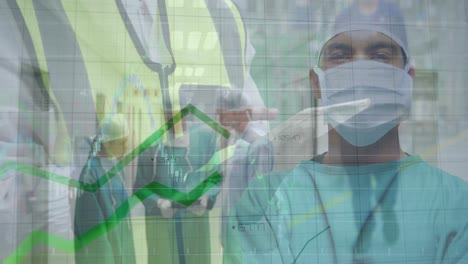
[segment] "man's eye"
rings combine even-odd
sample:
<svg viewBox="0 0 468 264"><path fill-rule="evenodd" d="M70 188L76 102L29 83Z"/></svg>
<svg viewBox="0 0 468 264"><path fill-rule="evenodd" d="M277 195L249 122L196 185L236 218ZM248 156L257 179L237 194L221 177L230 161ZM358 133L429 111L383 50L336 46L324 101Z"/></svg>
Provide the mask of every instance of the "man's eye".
<svg viewBox="0 0 468 264"><path fill-rule="evenodd" d="M348 60L350 58L349 54L341 52L340 53L330 54L329 59L328 57L329 61L335 62L339 61Z"/></svg>
<svg viewBox="0 0 468 264"><path fill-rule="evenodd" d="M392 57L391 54L381 52L374 54L371 58L372 60L383 61L387 61L391 60Z"/></svg>

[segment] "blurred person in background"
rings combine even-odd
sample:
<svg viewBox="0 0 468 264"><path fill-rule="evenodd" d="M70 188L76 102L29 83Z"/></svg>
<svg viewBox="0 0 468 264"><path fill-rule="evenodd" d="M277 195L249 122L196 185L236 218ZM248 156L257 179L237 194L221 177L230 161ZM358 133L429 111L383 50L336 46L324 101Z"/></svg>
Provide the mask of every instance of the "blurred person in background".
<svg viewBox="0 0 468 264"><path fill-rule="evenodd" d="M90 192L83 190L79 190L76 200L74 222L74 233L78 239L77 246L84 242L84 235L90 232L98 232L95 227L103 223L112 224L116 215L116 210L122 206L128 206L128 194L125 187L123 170L118 171L116 176L106 174L124 157L128 150L129 129L125 117L121 114L116 114L104 123L101 129L101 133L95 137L93 144L93 150L90 155L87 165L83 168L79 181L86 183L96 183L104 174L108 180L95 192ZM77 248L75 255L75 263L136 263L131 222L129 214L115 227L106 231L107 226L101 227L104 234L85 248Z"/></svg>

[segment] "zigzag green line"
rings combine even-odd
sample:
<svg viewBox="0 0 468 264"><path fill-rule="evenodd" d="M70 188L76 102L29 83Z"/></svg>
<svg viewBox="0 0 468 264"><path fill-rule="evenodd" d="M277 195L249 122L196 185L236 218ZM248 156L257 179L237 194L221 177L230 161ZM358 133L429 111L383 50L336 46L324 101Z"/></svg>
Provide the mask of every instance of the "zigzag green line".
<svg viewBox="0 0 468 264"><path fill-rule="evenodd" d="M94 227L84 234L74 240L69 240L46 232L41 230L36 230L31 233L4 262L6 264L20 263L32 250L38 244L44 244L68 253L73 253L81 249L100 237L110 231L120 223L138 203L142 201L151 195L156 194L170 199L176 202L189 206L222 180L222 176L217 172L215 172L187 194L156 182L151 183L136 192L120 205L108 219Z"/></svg>
<svg viewBox="0 0 468 264"><path fill-rule="evenodd" d="M93 183L87 183L56 174L24 164L10 161L4 163L0 168L0 179L10 170L15 169L20 172L33 175L51 181L84 190L90 192L96 192L99 188L105 184L138 156L154 143L158 141L162 136L176 124L184 118L187 114L191 113L224 137L229 138L231 132L228 131L194 106L190 104L185 107L165 124L147 138L137 147L128 154L105 174L99 177L97 181Z"/></svg>

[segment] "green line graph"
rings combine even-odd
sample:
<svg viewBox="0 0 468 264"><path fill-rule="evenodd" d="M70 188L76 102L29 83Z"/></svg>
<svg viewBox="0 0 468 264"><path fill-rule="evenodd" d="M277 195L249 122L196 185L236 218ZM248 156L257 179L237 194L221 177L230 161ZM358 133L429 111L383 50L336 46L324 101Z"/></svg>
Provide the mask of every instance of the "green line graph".
<svg viewBox="0 0 468 264"><path fill-rule="evenodd" d="M136 192L120 205L110 217L105 221L97 225L81 236L73 240L69 240L46 232L42 230L35 230L25 239L9 257L5 259L4 264L20 263L32 250L37 244L44 244L68 253L73 253L88 245L117 226L129 213L136 205L151 195L156 194L169 198L174 201L189 206L222 180L222 176L217 172L215 172L187 194L156 182L152 182L145 187Z"/></svg>
<svg viewBox="0 0 468 264"><path fill-rule="evenodd" d="M48 171L24 164L10 161L4 163L0 168L0 179L10 170L15 170L23 173L28 174L51 181L90 192L95 192L117 174L150 146L156 142L168 131L176 124L182 120L186 116L191 113L224 137L229 139L230 133L219 124L213 120L194 106L190 104L185 107L171 119L147 138L137 147L128 154L105 174L99 177L97 181L93 183L86 183L64 176L52 173Z"/></svg>
<svg viewBox="0 0 468 264"><path fill-rule="evenodd" d="M67 252L72 253L79 250L106 233L119 224L122 219L126 217L133 207L151 195L156 194L181 204L189 206L222 180L222 176L219 173L215 172L188 193L184 193L172 188L156 182L153 182L136 192L120 205L113 214L105 221L97 225L81 236L72 241L46 232L42 230L36 230L32 232L26 238L9 257L4 260L4 264L20 263L37 244L45 244L51 247ZM137 147L128 154L112 168L93 183L86 183L28 165L16 162L5 162L0 168L0 180L8 171L13 170L86 191L91 192L95 192L149 147L156 142L177 123L190 113L198 118L225 138L229 138L230 132L192 105L188 105L146 139Z"/></svg>

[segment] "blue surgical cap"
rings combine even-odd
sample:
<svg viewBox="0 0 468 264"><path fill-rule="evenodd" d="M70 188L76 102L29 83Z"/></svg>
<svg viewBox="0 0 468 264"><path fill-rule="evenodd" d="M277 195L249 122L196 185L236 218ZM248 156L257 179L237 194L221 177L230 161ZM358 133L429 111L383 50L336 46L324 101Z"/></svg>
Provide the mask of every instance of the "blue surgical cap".
<svg viewBox="0 0 468 264"><path fill-rule="evenodd" d="M380 0L376 11L371 14L363 14L360 10L359 5L356 1L347 8L342 11L336 18L332 34L326 39L325 43L327 42L340 33L352 31L362 31L362 30L379 32L389 37L399 45L403 50L406 56L409 57L409 52L408 48L407 35L405 27L405 22L402 14L399 8L392 3L382 0Z"/></svg>

